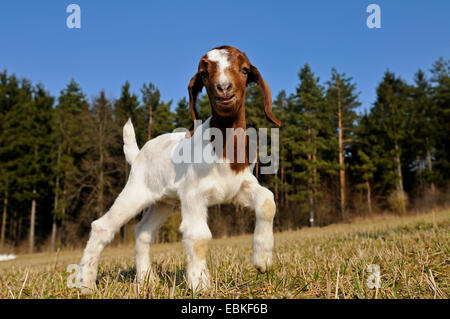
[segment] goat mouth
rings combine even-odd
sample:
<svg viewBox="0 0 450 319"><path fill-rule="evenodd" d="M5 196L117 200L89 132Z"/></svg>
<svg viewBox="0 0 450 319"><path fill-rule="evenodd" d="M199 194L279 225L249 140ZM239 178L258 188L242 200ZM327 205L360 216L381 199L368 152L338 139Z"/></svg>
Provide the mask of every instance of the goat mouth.
<svg viewBox="0 0 450 319"><path fill-rule="evenodd" d="M220 98L222 97L216 97L216 101L220 103L221 104L227 104L231 103L234 99L235 95L231 95L230 97L226 97Z"/></svg>

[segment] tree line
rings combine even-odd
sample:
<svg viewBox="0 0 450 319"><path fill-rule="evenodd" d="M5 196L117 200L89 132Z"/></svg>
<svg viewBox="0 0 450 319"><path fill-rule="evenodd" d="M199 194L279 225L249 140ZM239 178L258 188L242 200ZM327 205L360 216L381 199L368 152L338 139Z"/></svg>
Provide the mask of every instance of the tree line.
<svg viewBox="0 0 450 319"><path fill-rule="evenodd" d="M288 95L283 89L273 101L273 112L284 124L280 130L279 169L275 175L260 174L261 164L257 164L254 171L261 183L273 191L278 208L275 223L276 230L294 229L305 226L319 226L388 210L401 214L414 207L426 207L445 204L448 200L448 186L450 175L449 125L450 121L450 60L439 58L427 73L418 69L413 83L408 83L389 70L385 72L376 90L376 99L370 109L362 112L356 82L350 77L332 68L329 80L322 83L307 63L298 71L299 81L296 91ZM131 90L129 82L124 83L119 99L108 97L103 89L93 100L88 99L77 82L72 78L56 99L40 84L34 85L27 79L15 77L4 70L0 75L0 245L0 250L22 249L31 252L38 250L82 246L90 229L90 223L107 211L124 186L130 169L123 155L122 127L130 116L135 126L138 144L141 148L149 139L181 127L190 128L192 123L185 96L176 103L162 100L159 89L152 83L144 83L138 95ZM221 236L251 232L254 225L253 214L238 207L222 205L210 208L209 224L214 235ZM246 99L247 127L270 127L264 116L262 98L256 85L248 87ZM181 217L178 213L160 231L158 241L179 241L178 227ZM211 114L207 94L201 94L197 105L200 118L204 120ZM125 242L133 238L132 224L123 228L115 242Z"/></svg>

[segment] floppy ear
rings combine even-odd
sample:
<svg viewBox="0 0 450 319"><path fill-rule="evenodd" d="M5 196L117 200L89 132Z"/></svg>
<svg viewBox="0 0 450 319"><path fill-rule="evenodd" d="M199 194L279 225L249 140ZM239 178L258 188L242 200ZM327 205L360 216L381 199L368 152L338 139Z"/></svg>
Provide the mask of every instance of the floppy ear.
<svg viewBox="0 0 450 319"><path fill-rule="evenodd" d="M252 83L257 83L258 86L263 97L264 103L264 111L267 119L275 124L281 128L281 123L272 113L272 99L270 89L266 82L262 77L257 68L251 65L249 74L248 75L247 84Z"/></svg>
<svg viewBox="0 0 450 319"><path fill-rule="evenodd" d="M188 87L189 95L189 107L191 116L194 122L198 119L198 115L197 111L195 107L197 98L198 95L201 91L203 87L203 82L200 74L197 72L192 78L189 83Z"/></svg>

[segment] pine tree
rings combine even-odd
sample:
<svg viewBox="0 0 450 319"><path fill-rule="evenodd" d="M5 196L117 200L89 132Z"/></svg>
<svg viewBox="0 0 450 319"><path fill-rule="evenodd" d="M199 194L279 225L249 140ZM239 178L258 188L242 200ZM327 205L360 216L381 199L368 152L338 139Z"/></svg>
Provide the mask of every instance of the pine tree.
<svg viewBox="0 0 450 319"><path fill-rule="evenodd" d="M207 94L199 94L199 96L197 100L197 103L196 108L198 112L198 120L205 121L211 116L211 108L208 96Z"/></svg>
<svg viewBox="0 0 450 319"><path fill-rule="evenodd" d="M395 193L392 193L393 199L396 203L398 211L402 213L406 211L406 195L404 191L403 180L402 163L401 159L402 155L402 144L407 136L407 128L408 120L407 113L409 100L408 99L409 89L405 82L398 78L392 73L387 71L384 76L383 80L379 85L377 89L377 99L374 106L371 111L371 119L375 123L373 134L377 136L379 145L383 145L388 152L387 156L393 160L394 178L392 181L395 185ZM388 179L390 174L383 176Z"/></svg>
<svg viewBox="0 0 450 319"><path fill-rule="evenodd" d="M436 144L438 125L438 113L437 105L432 101L431 94L431 87L422 70L419 70L415 75L415 85L410 88L412 101L408 105L410 109L408 112L408 142L405 146L408 157L407 161L414 164L418 177L416 183L423 184L421 179L425 178L429 184L432 193L435 192L435 178L433 175L432 154Z"/></svg>
<svg viewBox="0 0 450 319"><path fill-rule="evenodd" d="M13 127L8 123L11 119L8 113L16 102L15 100L18 96L18 84L16 78L13 76L8 76L7 71L0 72L0 198L2 198L2 211L0 237L0 251L3 249L6 238L6 227L8 220L8 214L10 206L11 186L14 175L12 170L15 160L15 158L11 156L11 149L8 143L9 143Z"/></svg>
<svg viewBox="0 0 450 319"><path fill-rule="evenodd" d="M308 65L304 66L299 75L301 82L300 86L296 89L300 104L300 107L303 111L304 118L303 121L307 132L305 149L306 157L305 167L307 180L309 209L309 221L311 228L314 224L314 196L316 192L317 182L317 142L316 144L317 131L319 126L317 114L322 97L322 91L318 83L320 79L315 79L313 74Z"/></svg>
<svg viewBox="0 0 450 319"><path fill-rule="evenodd" d="M35 229L37 214L37 202L44 194L46 179L49 172L48 157L50 147L48 137L50 134L50 112L53 104L53 100L39 84L35 90L29 81L24 79L20 83L13 91L18 95L13 99L15 103L11 107L9 111L4 118L5 128L8 133L2 140L2 144L7 145L6 153L6 157L10 159L7 169L13 174L7 174L12 177L16 192L12 193L16 200L21 201L25 207L28 202L29 208L29 253L33 252L35 245ZM44 212L40 212L40 218Z"/></svg>
<svg viewBox="0 0 450 319"><path fill-rule="evenodd" d="M372 197L371 182L373 178L373 175L376 169L374 163L372 156L368 156L363 150L359 149L357 151L357 156L360 160L360 165L356 165L352 168L357 172L358 172L364 182L363 187L366 191L366 196L368 213L371 214L373 210L372 205Z"/></svg>
<svg viewBox="0 0 450 319"><path fill-rule="evenodd" d="M118 135L122 136L122 127L130 117L136 128L136 132L142 132L145 125L142 120L142 117L139 108L138 110L139 104L138 97L130 92L130 85L128 81L122 87L121 95L119 99L115 101L114 108L115 121L117 125ZM129 167L124 157L123 162L123 172L122 176L125 183L126 183L128 177ZM138 145L144 144L145 139L140 137L143 135L137 134L137 139ZM120 151L122 148L122 143L120 143Z"/></svg>
<svg viewBox="0 0 450 319"><path fill-rule="evenodd" d="M35 87L33 99L34 105L34 115L32 120L34 124L33 130L34 154L34 162L36 173L36 178L33 192L41 199L40 204L40 219L43 220L44 215L46 212L44 209L45 197L51 193L51 180L48 179L48 176L52 176L51 155L53 144L51 139L52 133L51 121L53 109L54 99L49 93L45 91L43 85L39 84ZM34 240L30 241L30 251L32 251L34 246ZM36 202L34 204L36 207Z"/></svg>
<svg viewBox="0 0 450 319"><path fill-rule="evenodd" d="M284 125L282 129L281 128L279 134L280 146L279 154L280 168L275 177L270 179L275 183L274 187L276 203L279 205L288 206L288 196L290 189L290 187L287 181L287 173L291 167L290 161L288 161L289 147L291 136L289 133L290 106L291 104L284 90L281 90L277 96L273 104L273 113Z"/></svg>
<svg viewBox="0 0 450 319"><path fill-rule="evenodd" d="M139 101L137 95L130 92L130 85L128 81L122 87L120 98L115 101L114 108L115 121L117 129L118 136L122 136L123 126L130 117L135 127L137 143L140 146L144 145L146 141L146 132L148 125L148 120L145 119L145 108L139 107ZM123 155L123 142L122 139L117 144L114 153L122 155L121 175L122 185L125 185L128 179L129 171L129 165L126 161ZM122 238L124 241L127 237L127 228L125 225L121 231Z"/></svg>
<svg viewBox="0 0 450 319"><path fill-rule="evenodd" d="M371 125L372 125L371 119L367 114L363 114L359 119L355 132L354 142L349 145L349 154L353 155L349 157L349 172L353 181L356 186L356 189L364 189L366 193L367 210L370 215L373 211L373 189L375 173L377 172L377 168L382 167L383 163L382 154L379 146L373 143L375 136L371 135L372 129Z"/></svg>
<svg viewBox="0 0 450 319"><path fill-rule="evenodd" d="M247 128L252 128L256 129L259 139L259 129L268 127L269 125L268 121L266 120L263 107L264 103L263 98L257 85L256 84L252 84L247 87L246 93L245 108L245 112L246 122ZM260 178L260 166L259 159L258 157L255 164L254 173L257 178ZM260 150L259 148L260 146L258 142L257 147L257 153L259 154ZM270 146L270 140L268 139L268 143ZM267 132L270 133L270 131Z"/></svg>
<svg viewBox="0 0 450 319"><path fill-rule="evenodd" d="M147 140L151 140L153 131L152 129L153 123L153 114L156 110L160 103L160 92L151 81L148 85L144 83L144 84L141 90L142 94L143 94L144 112L146 119L147 124L148 122L147 129Z"/></svg>
<svg viewBox="0 0 450 319"><path fill-rule="evenodd" d="M175 127L178 128L184 128L189 129L192 125L192 121L191 116L189 110L189 104L185 97L184 97L178 101L177 106L175 110Z"/></svg>
<svg viewBox="0 0 450 319"><path fill-rule="evenodd" d="M76 81L73 78L61 92L55 109L52 123L53 127L53 140L55 141L53 153L54 173L55 184L54 185L54 200L53 215L54 213L52 240L56 238L56 226L57 220L61 221L63 228L63 241L68 240L67 225L68 220L77 218L79 201L80 200L85 179L90 177L83 172L81 163L84 157L88 152L91 137L85 134L86 124L90 120L89 105L84 94Z"/></svg>
<svg viewBox="0 0 450 319"><path fill-rule="evenodd" d="M444 60L442 57L433 64L431 71L432 75L431 81L433 85L431 90L432 102L436 107L437 111L437 124L438 132L436 132L436 137L435 152L434 156L437 160L436 170L439 171L439 181L443 186L450 178L450 124L450 60Z"/></svg>
<svg viewBox="0 0 450 319"><path fill-rule="evenodd" d="M9 169L15 173L13 177L16 191L13 195L15 199L22 202L23 211L29 211L29 218L30 222L29 229L29 252L32 252L34 245L34 236L35 204L37 197L36 191L37 167L37 153L32 141L35 137L29 138L28 133L34 134L31 132L33 125L31 119L34 113L34 109L31 83L23 79L18 87L16 103L12 107L5 120L7 124L8 135L3 142L9 147L9 156L12 160Z"/></svg>
<svg viewBox="0 0 450 319"><path fill-rule="evenodd" d="M137 132L146 131L143 115L141 108L139 108L139 103L138 98L136 94L130 92L130 85L128 81L122 86L120 98L115 101L114 106L114 119L118 126L120 137L122 134L122 130L123 126L130 117L135 126ZM139 145L145 144L146 139L137 134L137 141Z"/></svg>
<svg viewBox="0 0 450 319"><path fill-rule="evenodd" d="M346 183L346 174L345 153L346 145L350 142L354 132L355 121L357 117L355 109L360 106L357 93L355 93L356 85L352 82L352 78L346 78L345 73L339 74L333 67L331 80L328 81L327 100L327 104L334 115L334 126L338 136L339 171L340 207L341 219L348 220L347 206Z"/></svg>
<svg viewBox="0 0 450 319"><path fill-rule="evenodd" d="M328 166L319 153L328 147L327 137L324 133L327 129L324 120L328 118L325 114L324 88L319 83L319 78L315 77L307 63L299 72L300 85L297 88L295 106L293 115L297 124L297 134L296 138L299 143L293 147L295 158L294 162L297 166L293 175L297 181L301 181L306 184L306 192L309 211L309 222L310 226L314 226L315 211L315 198L321 196L319 189L320 177L318 168L327 170Z"/></svg>
<svg viewBox="0 0 450 319"><path fill-rule="evenodd" d="M155 119L152 130L153 128L152 136L156 136L167 133L171 133L175 128L174 123L175 119L175 115L171 112L170 108L172 103L172 101L165 103L161 101L154 114L154 119Z"/></svg>
<svg viewBox="0 0 450 319"><path fill-rule="evenodd" d="M111 204L111 199L109 195L116 193L113 186L115 181L114 176L118 169L117 163L118 159L112 152L116 146L116 143L122 139L122 136L117 136L117 129L113 117L113 109L111 101L107 99L103 90L99 94L94 101L91 109L93 122L91 126L92 131L91 136L97 137L93 142L90 163L93 167L93 191L90 195L95 204L93 204L95 213L93 218L98 218L105 213L106 208ZM123 153L117 157L123 158Z"/></svg>

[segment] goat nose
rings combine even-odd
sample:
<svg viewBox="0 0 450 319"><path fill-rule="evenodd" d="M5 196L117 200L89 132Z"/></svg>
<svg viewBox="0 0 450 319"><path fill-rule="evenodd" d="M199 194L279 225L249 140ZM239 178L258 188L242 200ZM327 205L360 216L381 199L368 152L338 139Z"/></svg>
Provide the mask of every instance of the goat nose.
<svg viewBox="0 0 450 319"><path fill-rule="evenodd" d="M224 84L217 84L217 89L222 92L225 93L232 88L232 84L231 83L228 83Z"/></svg>

